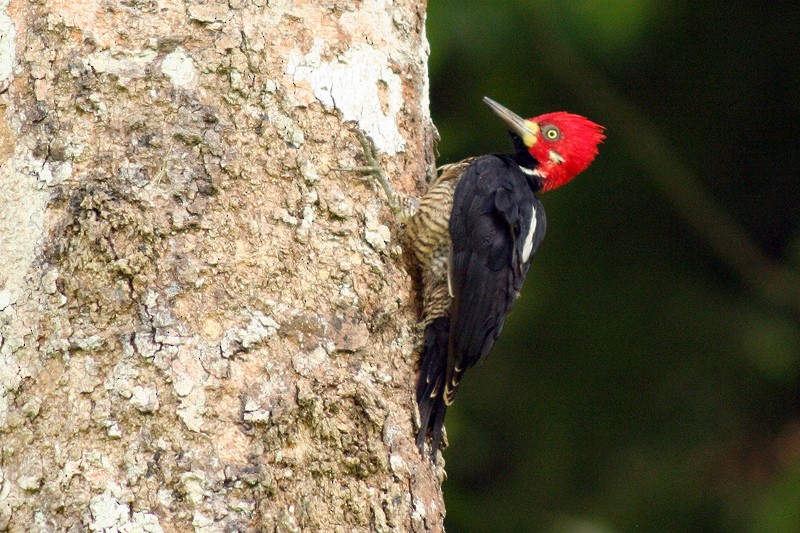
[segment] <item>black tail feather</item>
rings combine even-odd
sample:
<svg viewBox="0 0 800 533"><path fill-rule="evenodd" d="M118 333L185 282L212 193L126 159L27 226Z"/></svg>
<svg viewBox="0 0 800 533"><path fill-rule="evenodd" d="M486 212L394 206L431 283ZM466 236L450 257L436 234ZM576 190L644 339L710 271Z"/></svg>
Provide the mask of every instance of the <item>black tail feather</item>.
<svg viewBox="0 0 800 533"><path fill-rule="evenodd" d="M416 441L420 453L424 454L424 446L427 434L431 434L431 458L434 462L442 437L443 425L447 406L444 399L444 392L447 369L447 359L449 340L449 329L450 321L448 317L441 317L436 319L426 328L424 336L424 344L417 390L417 400L420 417L420 427Z"/></svg>

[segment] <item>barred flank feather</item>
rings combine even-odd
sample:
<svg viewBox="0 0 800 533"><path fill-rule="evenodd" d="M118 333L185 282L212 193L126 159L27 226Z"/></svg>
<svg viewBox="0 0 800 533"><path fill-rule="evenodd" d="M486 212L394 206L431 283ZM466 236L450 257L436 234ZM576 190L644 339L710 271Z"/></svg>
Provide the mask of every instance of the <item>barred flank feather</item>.
<svg viewBox="0 0 800 533"><path fill-rule="evenodd" d="M447 276L450 245L449 223L453 194L459 179L473 159L440 168L441 174L431 185L428 192L419 200L419 204L413 215L406 219L407 230L413 250L422 270L423 292L423 324L425 328L424 345L417 388L417 401L420 414L421 424L417 437L417 445L423 455L427 435L431 435L431 456L434 461L441 441L446 408L444 397L449 342L450 308L452 299L449 293Z"/></svg>

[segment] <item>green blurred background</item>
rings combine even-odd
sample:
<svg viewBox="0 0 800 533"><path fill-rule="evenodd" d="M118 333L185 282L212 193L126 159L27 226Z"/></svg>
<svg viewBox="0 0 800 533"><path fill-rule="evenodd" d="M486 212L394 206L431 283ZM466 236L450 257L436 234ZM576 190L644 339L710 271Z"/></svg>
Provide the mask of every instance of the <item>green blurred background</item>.
<svg viewBox="0 0 800 533"><path fill-rule="evenodd" d="M560 109L582 114L607 127L607 139L595 164L568 186L542 196L549 218L548 235L533 264L525 290L488 362L469 373L448 418L447 480L444 485L448 532L800 532L800 135L800 2L593 0L566 2L430 0L427 29L432 51L430 60L432 113L441 135L438 161L445 164L470 155L510 149L502 125L480 101L486 94L526 117Z"/></svg>

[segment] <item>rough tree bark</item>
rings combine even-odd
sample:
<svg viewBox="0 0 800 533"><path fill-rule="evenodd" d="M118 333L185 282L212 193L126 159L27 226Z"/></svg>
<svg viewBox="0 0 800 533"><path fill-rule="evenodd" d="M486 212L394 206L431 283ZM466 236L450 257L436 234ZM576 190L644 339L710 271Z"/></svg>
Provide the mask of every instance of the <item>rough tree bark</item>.
<svg viewBox="0 0 800 533"><path fill-rule="evenodd" d="M0 530L23 531L374 531L441 530L444 511L439 472L419 456L414 445L413 404L417 312L407 260L381 190L368 181L334 169L364 163L352 128L356 124L374 139L397 188L413 193L431 164L431 129L427 100L427 45L424 34L425 4L414 0L225 0L0 0L0 491Z"/></svg>

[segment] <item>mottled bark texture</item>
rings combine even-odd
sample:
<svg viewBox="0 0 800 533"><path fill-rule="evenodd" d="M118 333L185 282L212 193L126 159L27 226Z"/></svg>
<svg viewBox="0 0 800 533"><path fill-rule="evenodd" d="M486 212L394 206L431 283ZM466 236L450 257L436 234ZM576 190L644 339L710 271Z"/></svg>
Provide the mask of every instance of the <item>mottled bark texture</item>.
<svg viewBox="0 0 800 533"><path fill-rule="evenodd" d="M393 223L382 192L369 181L334 169L363 163L354 124L374 138L383 163L398 188L412 193L431 163L423 3L412 0L231 0L224 2L165 0L0 0L0 531L441 531L443 510L438 471L419 456L412 439L417 307L399 229Z"/></svg>

